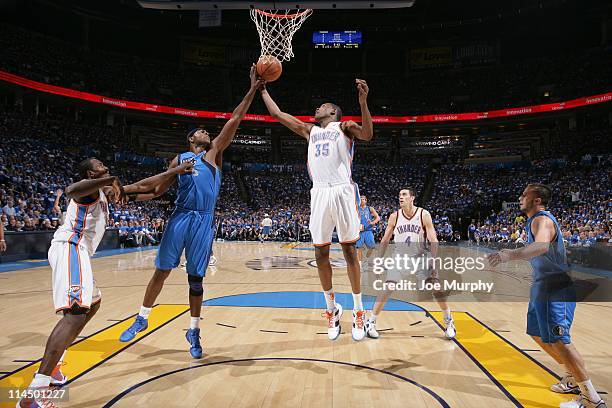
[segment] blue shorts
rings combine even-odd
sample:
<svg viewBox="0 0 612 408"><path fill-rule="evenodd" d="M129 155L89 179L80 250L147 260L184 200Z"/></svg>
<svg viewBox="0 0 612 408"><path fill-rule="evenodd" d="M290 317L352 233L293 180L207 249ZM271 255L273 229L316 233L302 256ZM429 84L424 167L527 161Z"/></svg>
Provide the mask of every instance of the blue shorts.
<svg viewBox="0 0 612 408"><path fill-rule="evenodd" d="M169 221L161 241L155 263L156 268L163 270L171 270L179 265L181 256L184 249L187 261L187 274L196 276L204 277L212 251L212 246L215 234L214 214L210 213L202 213L194 211L175 211Z"/></svg>
<svg viewBox="0 0 612 408"><path fill-rule="evenodd" d="M265 235L269 235L270 233L270 227L268 226L264 226L263 229L262 234Z"/></svg>
<svg viewBox="0 0 612 408"><path fill-rule="evenodd" d="M375 247L375 241L373 233L370 229L365 231L361 231L360 234L359 239L356 244L356 248L361 248L364 244L370 249Z"/></svg>
<svg viewBox="0 0 612 408"><path fill-rule="evenodd" d="M575 295L571 290L565 290L557 291L553 294L546 294L536 292L532 286L531 297L528 308L527 319L527 334L531 336L536 336L541 338L543 343L551 344L560 341L565 344L571 344L570 331L574 316L576 306ZM561 301L565 297L569 301Z"/></svg>

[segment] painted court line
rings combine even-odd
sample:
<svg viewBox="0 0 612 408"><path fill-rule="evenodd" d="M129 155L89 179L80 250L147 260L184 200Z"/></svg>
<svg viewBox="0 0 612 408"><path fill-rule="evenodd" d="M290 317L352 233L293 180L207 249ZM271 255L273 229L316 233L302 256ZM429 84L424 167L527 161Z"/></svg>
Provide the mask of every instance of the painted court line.
<svg viewBox="0 0 612 408"><path fill-rule="evenodd" d="M188 305L156 305L150 316L148 329L131 342L127 343L122 343L118 340L121 333L131 325L133 321L129 318L108 327L88 337L73 344L68 349L62 370L71 382L77 379L137 342L163 327L189 310ZM40 364L40 360L37 361L14 371L0 379L0 388L23 388L27 387ZM0 407L15 406L4 403L0 403Z"/></svg>
<svg viewBox="0 0 612 408"><path fill-rule="evenodd" d="M558 407L560 403L569 400L572 396L556 394L548 388L559 380L542 365L523 353L513 345L472 316L464 312L454 312L453 316L457 330L456 342L466 353L485 373L518 407L533 408ZM441 312L429 312L440 326L444 320Z"/></svg>

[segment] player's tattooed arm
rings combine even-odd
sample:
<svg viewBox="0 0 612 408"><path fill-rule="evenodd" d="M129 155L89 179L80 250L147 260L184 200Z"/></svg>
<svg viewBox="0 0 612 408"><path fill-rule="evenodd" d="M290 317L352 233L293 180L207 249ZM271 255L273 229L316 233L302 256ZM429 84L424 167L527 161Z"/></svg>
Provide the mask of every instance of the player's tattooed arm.
<svg viewBox="0 0 612 408"><path fill-rule="evenodd" d="M139 181L133 184L125 186L124 189L130 200L137 201L143 201L152 199L163 195L175 181L177 175L192 173L194 164L192 160L187 160L178 165L178 155L172 161L167 171Z"/></svg>
<svg viewBox="0 0 612 408"><path fill-rule="evenodd" d="M306 123L291 115L280 110L278 106L272 98L265 87L261 91L262 98L271 116L292 131L307 140L309 139L311 129L314 125Z"/></svg>
<svg viewBox="0 0 612 408"><path fill-rule="evenodd" d="M259 88L263 87L264 81L258 78L255 67L255 64L253 64L250 71L250 86L249 90L239 105L234 110L230 119L226 123L220 133L211 143L211 150L217 151L217 155L225 150L231 143L241 122L249 109L256 93Z"/></svg>

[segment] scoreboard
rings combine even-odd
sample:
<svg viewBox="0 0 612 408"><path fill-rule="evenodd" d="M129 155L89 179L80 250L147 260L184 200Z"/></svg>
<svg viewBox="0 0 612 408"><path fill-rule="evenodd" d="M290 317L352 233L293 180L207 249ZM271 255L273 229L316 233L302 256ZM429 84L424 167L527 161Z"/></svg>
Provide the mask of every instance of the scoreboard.
<svg viewBox="0 0 612 408"><path fill-rule="evenodd" d="M333 48L337 49L344 48L353 49L360 48L362 44L362 31L314 31L312 37L312 42L315 48Z"/></svg>

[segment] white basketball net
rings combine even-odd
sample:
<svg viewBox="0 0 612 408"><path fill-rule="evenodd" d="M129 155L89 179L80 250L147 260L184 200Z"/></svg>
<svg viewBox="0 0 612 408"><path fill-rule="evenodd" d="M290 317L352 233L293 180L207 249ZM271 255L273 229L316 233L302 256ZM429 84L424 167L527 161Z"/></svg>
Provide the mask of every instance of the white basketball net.
<svg viewBox="0 0 612 408"><path fill-rule="evenodd" d="M251 18L255 23L259 34L261 46L261 57L269 55L276 57L280 62L289 61L294 55L292 49L292 40L293 36L303 23L312 13L312 9L300 10L275 10L265 11L251 8L250 12Z"/></svg>

